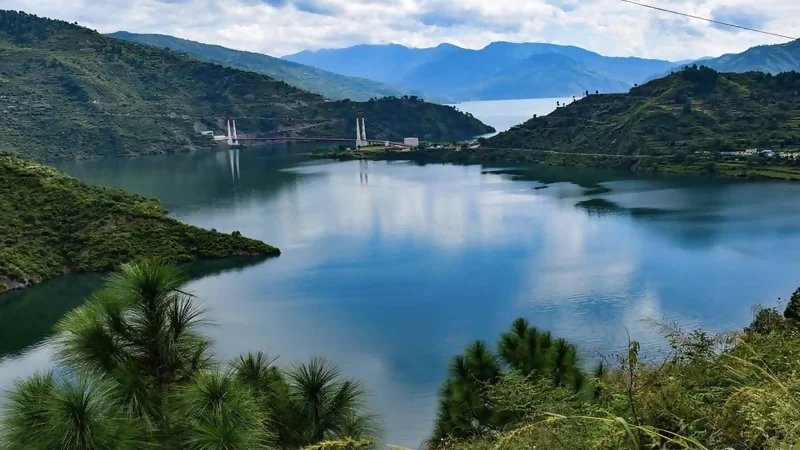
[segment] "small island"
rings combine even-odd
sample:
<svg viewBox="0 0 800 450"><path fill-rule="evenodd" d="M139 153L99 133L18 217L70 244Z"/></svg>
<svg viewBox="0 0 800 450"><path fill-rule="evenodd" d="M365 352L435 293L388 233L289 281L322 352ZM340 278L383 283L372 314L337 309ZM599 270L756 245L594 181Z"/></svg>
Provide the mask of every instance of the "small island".
<svg viewBox="0 0 800 450"><path fill-rule="evenodd" d="M244 237L237 231L227 234L187 225L169 217L159 202L113 188L94 186L75 179L56 169L6 153L0 153L0 292L26 287L66 273L81 272L101 272L113 270L124 263L144 257L159 257L178 263L202 259L217 259L238 256L278 256L281 250L256 240Z"/></svg>

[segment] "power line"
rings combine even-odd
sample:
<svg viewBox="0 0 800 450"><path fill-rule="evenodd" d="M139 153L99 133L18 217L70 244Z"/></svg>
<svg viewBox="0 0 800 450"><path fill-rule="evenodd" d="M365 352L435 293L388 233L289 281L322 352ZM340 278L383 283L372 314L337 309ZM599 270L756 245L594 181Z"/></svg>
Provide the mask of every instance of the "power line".
<svg viewBox="0 0 800 450"><path fill-rule="evenodd" d="M666 12L678 15L701 20L716 24L759 33L792 40L797 40L798 38L756 29L734 24L719 21L689 14L667 9L645 4L630 0L620 0L620 1L631 4L664 12Z"/></svg>

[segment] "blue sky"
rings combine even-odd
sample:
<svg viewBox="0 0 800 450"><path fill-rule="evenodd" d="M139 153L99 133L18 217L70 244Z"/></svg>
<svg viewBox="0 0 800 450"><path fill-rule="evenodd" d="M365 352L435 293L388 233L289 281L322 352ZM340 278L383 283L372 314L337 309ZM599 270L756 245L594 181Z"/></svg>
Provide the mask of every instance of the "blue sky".
<svg viewBox="0 0 800 450"><path fill-rule="evenodd" d="M471 48L480 48L493 41L548 42L581 46L607 55L652 57L676 60L738 52L755 45L785 42L778 38L716 26L708 23L650 10L613 0L220 0L3 0L1 8L22 10L44 16L74 21L102 32L125 31L169 34L193 40L279 56L304 50L365 44L396 43L417 47L430 47L445 42ZM737 0L640 0L645 3L788 35L800 34L800 0L772 0L760 2Z"/></svg>

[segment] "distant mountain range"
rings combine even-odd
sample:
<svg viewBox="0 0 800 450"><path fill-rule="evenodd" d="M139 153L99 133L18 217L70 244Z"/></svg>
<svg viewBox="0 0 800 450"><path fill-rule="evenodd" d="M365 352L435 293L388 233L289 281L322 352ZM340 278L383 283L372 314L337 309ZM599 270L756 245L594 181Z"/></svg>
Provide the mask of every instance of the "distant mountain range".
<svg viewBox="0 0 800 450"><path fill-rule="evenodd" d="M366 100L374 97L416 95L435 102L560 97L592 92L610 93L627 92L631 87L666 75L687 65L705 65L723 72L761 71L775 73L800 69L800 41L778 45L754 47L742 53L673 62L663 60L628 57L607 57L578 47L541 43L521 43L495 42L479 50L466 49L446 43L432 48L411 48L396 44L380 45L359 45L347 48L306 51L280 58L185 40L166 35L137 34L121 31L108 36L124 40L173 50L200 60L264 74L305 90L318 93L330 99Z"/></svg>
<svg viewBox="0 0 800 450"><path fill-rule="evenodd" d="M416 49L394 44L386 45L360 45L348 48L305 51L284 57L284 59L348 76L360 76L389 84L430 93L459 101L501 99L536 98L577 95L586 91L615 92L627 91L631 87L654 75L668 71L678 64L670 61L639 58L607 57L578 47L539 43L521 43L495 42L479 50L464 49L450 44L443 44L433 48Z"/></svg>
<svg viewBox="0 0 800 450"><path fill-rule="evenodd" d="M160 34L136 34L124 31L108 34L110 37L180 52L199 60L223 65L234 68L257 72L285 82L295 87L322 95L327 98L334 100L350 99L356 101L365 101L375 97L400 96L411 94L422 96L422 92L415 92L396 88L383 83L359 77L346 76L263 54L236 50L216 45L210 45Z"/></svg>

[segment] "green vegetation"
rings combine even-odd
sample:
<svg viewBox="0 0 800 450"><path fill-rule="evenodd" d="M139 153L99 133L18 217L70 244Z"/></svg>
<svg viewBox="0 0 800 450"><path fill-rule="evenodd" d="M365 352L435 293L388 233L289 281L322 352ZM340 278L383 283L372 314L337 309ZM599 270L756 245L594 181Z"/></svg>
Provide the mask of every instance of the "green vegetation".
<svg viewBox="0 0 800 450"><path fill-rule="evenodd" d="M60 368L70 375L39 374L17 382L3 408L0 446L9 449L41 450L136 449L294 449L316 445L334 448L331 442L342 441L347 449L368 446L376 433L375 422L362 408L364 393L357 381L342 379L337 368L319 358L287 370L278 367L262 352L245 354L228 363L214 360L210 352L212 342L203 334L204 312L190 295L182 291L183 278L177 269L158 260L145 260L122 266L122 272L109 277L104 289L59 321L54 343Z"/></svg>
<svg viewBox="0 0 800 450"><path fill-rule="evenodd" d="M52 168L8 154L0 154L0 291L36 283L67 272L107 271L133 259L145 256L160 256L176 262L250 255L279 255L279 250L261 242L243 237L238 231L230 235L186 225L168 217L159 202L115 189L89 185Z"/></svg>
<svg viewBox="0 0 800 450"><path fill-rule="evenodd" d="M158 260L142 260L122 266L121 272L108 277L105 287L59 321L53 341L61 375L45 372L17 382L8 395L0 423L0 447L11 449L260 449L352 449L372 447L378 433L375 417L363 411L364 392L357 381L342 378L337 368L320 358L286 369L261 352L247 353L228 362L215 360L209 351L213 344L202 332L207 318L192 296L182 291L183 279L175 267ZM751 324L742 331L712 335L700 330L686 332L671 324L661 325L671 350L665 357L649 358L631 339L624 354L600 360L590 372L585 370L576 347L519 319L500 337L495 350L478 340L449 362L448 377L441 388L438 417L427 448L440 450L617 449L772 449L800 442L800 386L796 375L800 369L800 289L796 290L783 308L758 308Z"/></svg>
<svg viewBox="0 0 800 450"><path fill-rule="evenodd" d="M785 44L756 46L738 54L727 54L720 57L703 60L699 62L720 72L742 72L757 71L775 74L792 71L800 71L800 39Z"/></svg>
<svg viewBox="0 0 800 450"><path fill-rule="evenodd" d="M198 135L201 130L212 130L219 134L224 133L225 117L236 117L240 135L354 137L356 112L364 111L368 119L392 130L376 127L368 128L369 138L395 139L399 136L428 136L432 139L456 139L486 133L489 127L451 107L427 103L413 97L384 99L367 103L326 101L322 96L303 91L260 74L197 61L179 53L111 38L79 26L16 12L0 10L0 111L5 119L0 124L3 137L2 149L40 160L139 155L207 148L215 145L210 138Z"/></svg>
<svg viewBox="0 0 800 450"><path fill-rule="evenodd" d="M509 331L501 336L495 355L483 341L477 341L466 348L465 353L454 357L449 364L448 377L441 389L438 415L433 437L434 441L453 438L466 438L483 434L485 430L500 429L518 421L519 417L512 411L497 406L489 396L489 390L510 373L514 373L534 382L547 382L558 388L563 388L576 393L583 389L587 378L579 366L576 348L562 339L554 339L549 332L541 332L532 326L524 319L517 319Z"/></svg>
<svg viewBox="0 0 800 450"><path fill-rule="evenodd" d="M543 165L548 166L613 169L645 173L712 175L756 179L800 180L800 165L792 161L782 161L771 158L758 158L724 157L718 154L696 155L689 157L679 153L672 157L658 157L638 155L620 155L584 154L524 149L478 147L480 148L396 150L383 148L376 148L353 150L340 149L315 152L312 157L322 159L355 160L408 160L424 163L487 164Z"/></svg>
<svg viewBox="0 0 800 450"><path fill-rule="evenodd" d="M391 96L400 97L411 93L379 82L366 79L341 75L305 65L262 54L231 49L215 45L210 45L165 35L151 34L138 34L121 31L109 35L110 37L180 52L199 60L229 67L261 73L275 79L280 80L300 89L320 94L327 98L334 100L350 99L356 101L365 101L370 99Z"/></svg>
<svg viewBox="0 0 800 450"><path fill-rule="evenodd" d="M458 397L466 404L477 405L467 426L442 434L438 427L430 444L431 448L452 450L603 449L762 449L787 448L800 442L800 385L796 376L800 366L800 292L798 288L782 315L777 309L759 309L752 324L740 332L711 335L700 330L685 332L674 326L663 326L672 350L665 359L649 359L641 353L638 342L630 341L626 354L600 362L591 373L576 378L581 384L559 382L552 367L557 358L550 356L548 369L530 374L513 364L504 365L508 369L492 372L493 377L473 376L472 390ZM495 365L492 355L482 357L482 363L472 363L464 372ZM442 407L448 405L449 381L443 387ZM499 344L501 355L507 344L505 334ZM502 417L503 421L482 419Z"/></svg>
<svg viewBox="0 0 800 450"><path fill-rule="evenodd" d="M346 159L404 159L428 162L503 164L532 164L619 169L641 172L684 173L731 176L751 179L765 178L800 180L800 157L783 157L780 152L800 152L800 73L792 72L775 76L761 73L721 74L707 68L692 67L633 89L627 94L589 95L546 116L537 117L489 139L479 139L480 148L465 147L444 149L422 148L413 152L321 152L316 156ZM747 149L771 149L778 153L775 157L737 154Z"/></svg>
<svg viewBox="0 0 800 450"><path fill-rule="evenodd" d="M570 153L661 156L683 154L684 159L696 152L720 153L755 148L781 150L800 150L800 73L792 72L774 76L762 73L721 74L710 69L693 67L632 89L629 94L590 95L565 107L559 108L547 116L537 117L485 141L485 146L501 148L520 148Z"/></svg>

